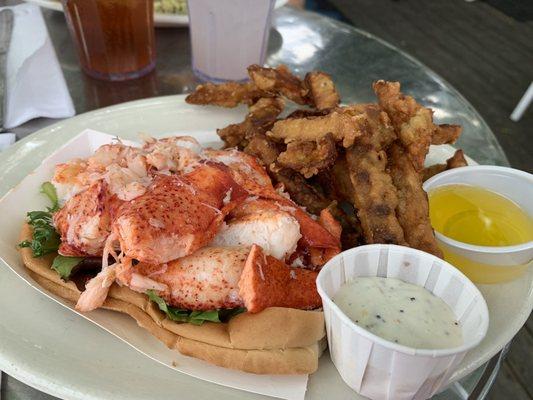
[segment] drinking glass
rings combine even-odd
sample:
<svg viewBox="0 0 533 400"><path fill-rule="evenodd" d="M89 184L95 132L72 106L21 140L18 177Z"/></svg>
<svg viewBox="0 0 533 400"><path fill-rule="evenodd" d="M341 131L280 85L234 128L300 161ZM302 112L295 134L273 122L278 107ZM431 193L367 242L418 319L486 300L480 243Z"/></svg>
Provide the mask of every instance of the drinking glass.
<svg viewBox="0 0 533 400"><path fill-rule="evenodd" d="M153 22L153 0L62 0L70 32L75 42L82 69L89 75L97 79L112 80L123 80L136 78L145 75L155 67L154 27Z"/></svg>
<svg viewBox="0 0 533 400"><path fill-rule="evenodd" d="M271 0L188 0L189 19L191 40L193 73L200 79L206 81L220 82L230 80L242 81L247 79L246 67L252 64L264 64L270 27L270 20L275 1Z"/></svg>

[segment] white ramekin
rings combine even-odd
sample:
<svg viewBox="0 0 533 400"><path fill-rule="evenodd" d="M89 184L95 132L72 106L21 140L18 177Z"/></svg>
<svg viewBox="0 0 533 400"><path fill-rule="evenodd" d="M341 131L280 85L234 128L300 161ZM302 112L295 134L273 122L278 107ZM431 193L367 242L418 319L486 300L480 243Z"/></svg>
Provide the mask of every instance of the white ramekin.
<svg viewBox="0 0 533 400"><path fill-rule="evenodd" d="M525 271L533 259L533 241L517 245L496 247L472 245L454 240L438 232L434 233L448 261L460 269L472 280L479 283L496 283L517 278ZM436 175L425 182L423 188L428 193L439 187L455 184L462 184L476 186L495 192L515 202L529 215L533 217L533 175L526 172L510 168L495 166L469 166L449 170Z"/></svg>
<svg viewBox="0 0 533 400"><path fill-rule="evenodd" d="M458 270L446 262L428 253L402 246L376 244L357 247L339 254L329 261L321 270L317 279L317 290L322 297L330 355L343 380L353 389L360 394L376 400L381 399L401 400L414 399L427 399L447 385L450 377L469 349L478 345L485 336L488 328L489 318L486 302L476 286ZM342 312L332 299L343 284L358 276L371 277L375 276L396 278L424 287L447 303L453 311L462 328L464 343L461 347L437 350L412 348L390 342L360 327Z"/></svg>

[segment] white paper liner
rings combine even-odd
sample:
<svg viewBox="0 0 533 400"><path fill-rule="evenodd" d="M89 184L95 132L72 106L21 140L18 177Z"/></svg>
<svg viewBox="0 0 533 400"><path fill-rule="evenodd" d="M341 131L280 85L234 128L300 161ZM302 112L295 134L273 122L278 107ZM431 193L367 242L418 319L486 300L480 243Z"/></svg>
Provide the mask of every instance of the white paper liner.
<svg viewBox="0 0 533 400"><path fill-rule="evenodd" d="M486 335L489 320L486 302L477 288L467 278L451 265L432 255L402 246L386 245L369 245L355 248L342 253L329 261L321 271L317 280L318 290L322 298L330 353L333 361L344 381L357 392L372 399L400 400L415 399L427 399L447 385L450 377L468 350L476 346ZM331 300L343 284L358 276L368 276L391 277L422 286L445 301L451 308L463 329L464 345L453 349L431 350L414 349L389 342L356 325Z"/></svg>
<svg viewBox="0 0 533 400"><path fill-rule="evenodd" d="M79 157L88 157L100 146L116 140L115 136L87 129L75 137L44 160L42 164L5 195L0 201L0 210L11 213L17 217L3 218L3 228L0 232L0 258L19 276L35 289L112 334L143 354L172 369L200 379L225 386L250 392L290 400L304 400L309 375L257 375L211 365L201 360L181 355L178 351L169 349L148 332L138 326L132 318L122 314L106 310L96 310L86 314L78 313L70 303L46 291L31 278L23 264L15 245L18 241L19 233L27 211L44 209L48 205L44 196L39 193L40 184L52 178L55 165ZM133 145L133 142L122 140L126 144Z"/></svg>

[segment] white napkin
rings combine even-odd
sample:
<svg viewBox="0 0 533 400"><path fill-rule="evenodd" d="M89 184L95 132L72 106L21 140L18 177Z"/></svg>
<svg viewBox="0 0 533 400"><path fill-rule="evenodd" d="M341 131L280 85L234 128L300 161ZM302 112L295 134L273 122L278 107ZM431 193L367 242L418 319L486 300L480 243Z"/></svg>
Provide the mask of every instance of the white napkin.
<svg viewBox="0 0 533 400"><path fill-rule="evenodd" d="M7 62L5 119L4 124L5 128L13 128L31 119L39 117L60 118L71 117L76 113L64 78L39 7L31 4L22 4L10 8L14 11L14 25L11 43L7 58Z"/></svg>

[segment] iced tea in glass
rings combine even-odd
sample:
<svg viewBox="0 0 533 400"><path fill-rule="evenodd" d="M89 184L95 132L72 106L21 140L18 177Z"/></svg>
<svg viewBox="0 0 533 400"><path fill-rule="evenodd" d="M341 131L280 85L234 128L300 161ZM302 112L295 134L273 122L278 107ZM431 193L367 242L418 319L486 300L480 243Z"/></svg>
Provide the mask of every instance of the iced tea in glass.
<svg viewBox="0 0 533 400"><path fill-rule="evenodd" d="M145 75L155 67L155 55L153 13L153 0L62 0L69 28L76 45L82 69L89 75L98 79L113 80L123 80L136 78Z"/></svg>

